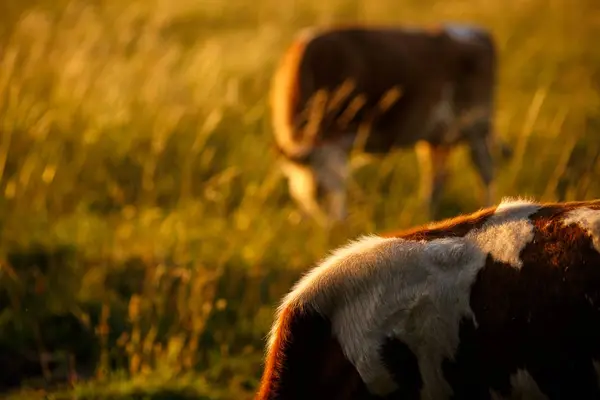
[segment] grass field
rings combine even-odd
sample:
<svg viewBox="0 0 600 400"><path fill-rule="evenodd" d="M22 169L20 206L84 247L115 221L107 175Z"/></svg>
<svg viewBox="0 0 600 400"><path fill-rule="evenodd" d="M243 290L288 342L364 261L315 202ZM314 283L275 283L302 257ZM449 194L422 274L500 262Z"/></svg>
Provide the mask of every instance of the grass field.
<svg viewBox="0 0 600 400"><path fill-rule="evenodd" d="M516 148L515 158L498 168L498 195L533 196L541 201L600 198L600 50L600 8L595 0L462 0L284 1L98 0L2 0L0 10L0 372L0 387L41 387L70 378L72 383L58 387L50 399L173 398L248 399L260 377L263 340L272 318L274 304L300 274L334 246L361 233L404 227L424 222L416 194L418 178L414 151L398 152L358 170L350 192L349 221L343 232L327 233L308 221L301 222L273 162L267 93L273 66L296 30L307 25L349 22L427 24L445 21L476 23L493 31L501 53L495 129ZM479 183L463 148L452 155L452 175L443 201L446 216L478 209ZM13 393L10 398L45 398L45 389ZM40 354L47 355L48 368L41 368Z"/></svg>

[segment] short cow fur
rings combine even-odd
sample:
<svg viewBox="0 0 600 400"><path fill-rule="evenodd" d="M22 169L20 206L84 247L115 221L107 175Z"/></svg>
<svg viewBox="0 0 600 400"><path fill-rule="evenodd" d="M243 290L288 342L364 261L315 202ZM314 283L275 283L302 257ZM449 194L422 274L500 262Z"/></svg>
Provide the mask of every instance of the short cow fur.
<svg viewBox="0 0 600 400"><path fill-rule="evenodd" d="M492 126L497 69L496 47L492 35L484 29L468 26L448 25L434 29L414 29L395 27L341 27L304 29L294 40L283 56L275 72L270 93L270 105L275 142L292 197L306 214L325 224L344 219L346 215L346 188L350 173L349 158L353 149L362 154L383 155L395 149L416 146L421 176L420 196L427 204L431 216L435 215L447 173L447 160L453 147L462 143L467 144L476 169L486 188L485 205L490 206L494 198L493 183L494 175ZM511 155L511 148L502 142L502 155ZM322 199L329 205L324 211Z"/></svg>
<svg viewBox="0 0 600 400"><path fill-rule="evenodd" d="M265 367L257 400L335 399L340 400L377 399L600 399L597 368L600 357L600 200L543 204L521 199L505 199L498 205L467 215L398 233L365 236L336 250L301 279L280 305L270 336Z"/></svg>

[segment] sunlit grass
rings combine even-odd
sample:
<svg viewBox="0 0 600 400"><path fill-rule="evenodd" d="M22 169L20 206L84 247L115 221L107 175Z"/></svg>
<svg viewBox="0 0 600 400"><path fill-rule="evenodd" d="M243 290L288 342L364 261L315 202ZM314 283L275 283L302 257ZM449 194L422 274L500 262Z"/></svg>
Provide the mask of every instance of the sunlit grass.
<svg viewBox="0 0 600 400"><path fill-rule="evenodd" d="M431 24L443 21L471 22L488 27L498 40L500 64L495 128L498 134L516 148L514 159L498 167L498 195L528 195L544 200L567 200L600 197L597 184L600 148L600 58L595 39L600 33L600 13L593 1L580 1L575 8L567 0L451 1L332 1L296 0L285 3L272 0L234 2L175 0L90 2L66 0L54 5L40 0L35 7L7 1L6 23L0 43L0 235L0 283L9 311L1 317L4 341L23 340L13 346L43 351L54 336L50 316L75 315L85 325L95 352L91 361L79 362L81 355L64 340L58 344L76 355L76 371L83 363L89 378L111 383L119 370L128 381L122 384L158 382L163 386L199 369L209 390L251 390L260 372L260 357L274 302L290 287L294 279L336 245L361 233L400 228L426 221L416 197L418 180L416 157L411 149L391 154L354 171L347 226L330 234L301 218L287 195L284 182L275 168L267 96L273 66L298 28L316 23L351 22ZM478 209L480 184L463 148L452 154L451 176L444 198L446 216ZM26 265L9 254L35 245L51 248L65 244L77 250L72 263L41 267L33 262ZM18 326L25 326L26 335L14 334ZM78 382L78 390L95 390Z"/></svg>

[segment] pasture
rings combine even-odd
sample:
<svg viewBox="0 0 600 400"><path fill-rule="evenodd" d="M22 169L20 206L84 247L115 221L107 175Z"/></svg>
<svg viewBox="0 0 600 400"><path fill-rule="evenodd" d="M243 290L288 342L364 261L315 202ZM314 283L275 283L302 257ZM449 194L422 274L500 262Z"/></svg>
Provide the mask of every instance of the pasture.
<svg viewBox="0 0 600 400"><path fill-rule="evenodd" d="M347 225L327 232L311 221L302 220L275 166L267 94L273 68L295 32L306 25L340 22L383 23L418 25L449 21L486 26L495 36L499 51L499 77L495 129L516 150L513 159L497 167L498 196L532 196L541 201L600 199L600 50L600 8L595 0L507 0L501 3L484 0L376 0L369 2L354 0L223 1L159 0L3 0L0 4L0 360L0 388L23 388L6 398L64 398L93 399L115 398L250 399L261 374L264 339L273 317L274 306L301 273L327 254L328 250L362 233L397 229L427 222L417 198L418 174L414 150L402 151L357 168L349 192ZM451 174L442 202L445 217L477 210L480 185L463 148L451 155Z"/></svg>

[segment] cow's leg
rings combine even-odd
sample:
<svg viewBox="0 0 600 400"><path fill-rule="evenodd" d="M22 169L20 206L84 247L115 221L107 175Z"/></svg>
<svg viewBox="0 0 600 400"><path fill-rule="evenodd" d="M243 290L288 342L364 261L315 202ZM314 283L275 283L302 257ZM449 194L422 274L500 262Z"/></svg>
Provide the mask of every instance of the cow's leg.
<svg viewBox="0 0 600 400"><path fill-rule="evenodd" d="M495 191L494 176L493 159L490 144L490 140L484 136L478 136L470 140L470 154L476 170L482 181L485 188L484 201L485 206L491 206L495 200Z"/></svg>
<svg viewBox="0 0 600 400"><path fill-rule="evenodd" d="M290 195L301 209L304 214L316 220L319 224L324 226L328 224L328 218L318 203L317 198L317 183L315 175L309 166L299 165L295 163L285 161L281 167L288 180L288 186Z"/></svg>
<svg viewBox="0 0 600 400"><path fill-rule="evenodd" d="M420 200L427 205L429 214L429 219L435 219L439 210L441 196L447 179L448 173L447 161L450 154L450 146L433 145L424 141L419 141L416 145L416 151L419 164L420 181L419 196Z"/></svg>
<svg viewBox="0 0 600 400"><path fill-rule="evenodd" d="M431 154L431 148L428 142L418 141L415 147L419 169L419 176L420 180L419 185L419 198L420 202L429 204L433 184Z"/></svg>

